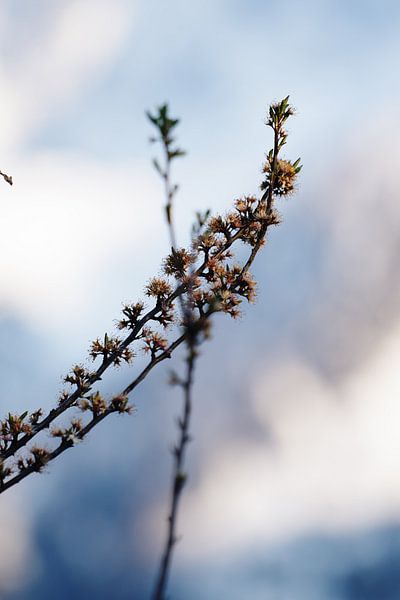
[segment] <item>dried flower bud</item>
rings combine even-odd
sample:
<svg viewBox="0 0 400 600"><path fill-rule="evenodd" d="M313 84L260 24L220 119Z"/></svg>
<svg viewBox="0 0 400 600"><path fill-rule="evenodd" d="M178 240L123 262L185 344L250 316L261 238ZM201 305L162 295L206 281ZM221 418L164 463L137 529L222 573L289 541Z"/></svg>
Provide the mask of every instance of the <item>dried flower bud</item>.
<svg viewBox="0 0 400 600"><path fill-rule="evenodd" d="M38 409L38 410L30 414L29 420L32 425L36 425L41 417L43 416L43 411L42 409Z"/></svg>
<svg viewBox="0 0 400 600"><path fill-rule="evenodd" d="M134 357L133 351L127 347L124 347L121 340L117 337L111 336L110 338L106 333L103 342L98 338L92 342L89 354L94 361L99 356L103 358L103 362L110 361L116 366L120 365L122 361L127 363L131 362Z"/></svg>
<svg viewBox="0 0 400 600"><path fill-rule="evenodd" d="M41 471L48 462L50 458L50 452L46 449L42 447L34 446L30 450L33 460L32 462L28 460L31 466L37 471Z"/></svg>
<svg viewBox="0 0 400 600"><path fill-rule="evenodd" d="M3 462L0 458L0 487L4 484L4 480L12 474L12 470L10 467L6 466L5 465L4 460Z"/></svg>
<svg viewBox="0 0 400 600"><path fill-rule="evenodd" d="M83 398L79 401L78 406L80 410L85 411L90 410L93 414L94 417L105 412L107 408L107 404L105 400L97 390L95 393L88 397Z"/></svg>
<svg viewBox="0 0 400 600"><path fill-rule="evenodd" d="M160 278L152 278L147 285L145 289L145 295L160 298L164 298L172 293L172 288L168 281L164 279Z"/></svg>
<svg viewBox="0 0 400 600"><path fill-rule="evenodd" d="M178 278L182 278L186 273L189 267L193 263L194 257L187 250L183 249L175 250L173 247L171 253L164 259L163 268L166 275L172 275Z"/></svg>
<svg viewBox="0 0 400 600"><path fill-rule="evenodd" d="M159 333L155 332L149 328L144 328L143 333L144 346L143 347L144 352L150 352L153 359L156 356L157 352L161 352L165 351L168 347L168 343L167 339L163 338Z"/></svg>
<svg viewBox="0 0 400 600"><path fill-rule="evenodd" d="M282 159L277 159L274 173L274 177L272 177L274 166L272 157L268 155L267 160L263 166L263 171L267 176L260 186L262 190L268 189L273 179L273 193L282 196L288 195L294 191L297 175L301 168L298 159L295 163Z"/></svg>
<svg viewBox="0 0 400 600"><path fill-rule="evenodd" d="M126 328L134 329L144 308L144 304L141 302L136 302L138 303L124 305L122 312L125 318L118 321L118 328L122 330Z"/></svg>
<svg viewBox="0 0 400 600"><path fill-rule="evenodd" d="M70 383L71 385L75 385L82 394L90 388L90 383L92 374L88 371L81 365L75 365L70 372L64 379L65 383Z"/></svg>
<svg viewBox="0 0 400 600"><path fill-rule="evenodd" d="M133 405L129 405L129 401L128 396L122 395L118 395L112 399L110 403L109 408L111 412L117 412L121 414L125 413L130 415L134 409Z"/></svg>

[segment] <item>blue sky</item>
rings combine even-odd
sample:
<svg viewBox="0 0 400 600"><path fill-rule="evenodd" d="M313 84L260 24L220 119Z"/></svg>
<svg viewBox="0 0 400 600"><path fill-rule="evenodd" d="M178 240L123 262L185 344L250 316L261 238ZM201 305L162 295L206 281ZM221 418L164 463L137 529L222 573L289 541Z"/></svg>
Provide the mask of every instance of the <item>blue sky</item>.
<svg viewBox="0 0 400 600"><path fill-rule="evenodd" d="M162 188L151 168L150 129L143 112L168 99L173 113L181 117L180 143L190 153L175 168L182 190L176 201L179 240L186 242L195 209L226 210L240 193L257 193L263 156L272 140L263 123L267 103L290 94L297 113L291 123L287 156L304 160L298 194L280 206L284 222L273 234L254 268L260 296L238 323L219 320L199 362L194 423L195 442L190 449L192 483L184 501L180 525L183 536L176 558L175 594L184 598L212 564L219 575L211 578L206 598L216 598L228 587L232 565L242 565L243 584L236 583L239 596L258 584L243 556L274 552L274 543L285 547L317 535L356 536L399 521L400 509L398 418L400 341L398 255L399 78L398 73L400 6L395 2L273 2L225 0L198 3L110 0L29 1L17 4L9 0L0 9L2 115L1 169L14 175L14 187L2 186L0 329L2 333L2 410L51 407L69 365L84 359L90 340L110 329L123 301L141 297L146 279L157 271L168 246L162 211ZM127 577L116 597L124 598L124 586L145 599L162 536L170 461L166 450L171 442L180 399L164 385L168 370L162 367L134 398L139 410L132 419L111 421L50 468L48 475L32 478L4 497L1 521L12 549L0 572L4 592L13 597L23 571L27 577L21 598L50 598L54 576L71 595L85 581L87 597L100 597L94 574L103 569L105 590L119 569L106 569L107 555L100 547L114 547ZM304 566L307 600L325 586L324 571L311 573ZM58 521L57 507L67 489L72 508L64 527ZM115 372L106 384L111 391L129 375ZM327 600L351 597L329 588ZM109 504L117 506L114 520L108 519ZM74 541L80 550L70 559Z"/></svg>

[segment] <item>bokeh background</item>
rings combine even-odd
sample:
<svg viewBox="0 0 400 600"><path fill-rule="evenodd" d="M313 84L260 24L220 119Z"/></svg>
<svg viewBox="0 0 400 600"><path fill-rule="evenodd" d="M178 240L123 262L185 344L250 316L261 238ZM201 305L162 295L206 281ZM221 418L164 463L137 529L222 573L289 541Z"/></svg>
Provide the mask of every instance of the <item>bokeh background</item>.
<svg viewBox="0 0 400 600"><path fill-rule="evenodd" d="M225 211L241 193L256 193L264 154L271 144L271 134L263 125L267 104L289 94L298 114L291 122L287 156L304 161L297 195L279 205L285 222L273 231L253 270L259 284L258 300L237 323L221 317L214 322L212 341L204 346L196 374L195 407L188 461L190 476L179 519L180 542L177 546L169 589L171 599L214 600L392 600L400 598L400 371L399 198L400 4L391 0L286 0L204 0L200 2L140 0L3 0L0 5L1 169L14 175L15 186L1 185L0 254L1 412L52 407L71 364L84 361L91 340L111 329L123 301L140 299L146 279L157 272L169 245L162 212L162 188L151 166L150 128L143 112L167 100L181 120L180 141L190 154L175 167L182 190L176 201L180 243L186 243L195 210ZM45 474L33 476L1 497L0 597L9 600L149 599L164 533L171 462L169 450L176 434L174 421L181 403L180 392L166 385L171 364L163 365L136 391L134 417L109 418L83 443L52 464ZM107 377L105 390L116 391L130 375L122 370ZM182 354L173 359L175 369L182 368Z"/></svg>

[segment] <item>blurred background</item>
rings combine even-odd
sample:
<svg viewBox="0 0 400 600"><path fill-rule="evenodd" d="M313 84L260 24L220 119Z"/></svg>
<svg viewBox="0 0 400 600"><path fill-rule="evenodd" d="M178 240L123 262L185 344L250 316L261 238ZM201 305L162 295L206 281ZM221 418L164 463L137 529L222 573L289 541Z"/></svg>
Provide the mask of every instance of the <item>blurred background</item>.
<svg viewBox="0 0 400 600"><path fill-rule="evenodd" d="M161 185L151 167L150 126L143 113L168 100L172 114L181 117L180 145L190 153L176 164L175 179L182 184L176 207L179 241L186 244L195 210L226 211L242 193L257 193L264 154L271 144L271 133L263 124L267 105L290 94L297 116L290 121L286 156L304 162L297 194L279 205L284 223L273 231L253 270L259 285L257 305L245 307L242 319L215 318L212 340L203 347L196 371L195 405L188 459L189 478L177 526L182 538L176 549L169 589L171 599L214 600L392 600L400 598L400 317L399 238L400 81L398 76L400 5L393 0L313 1L224 0L199 2L140 0L3 0L0 6L1 169L14 177L15 186L1 185L0 253L1 413L52 408L71 364L85 361L90 341L111 329L124 301L136 301L168 250ZM34 475L0 497L0 597L6 600L149 599L165 531L173 443L181 401L179 390L166 386L171 363L160 365L134 394L135 416L108 418L81 444L53 463L43 475ZM129 381L130 373L116 370L104 382L111 393ZM182 353L173 358L174 369L183 369Z"/></svg>

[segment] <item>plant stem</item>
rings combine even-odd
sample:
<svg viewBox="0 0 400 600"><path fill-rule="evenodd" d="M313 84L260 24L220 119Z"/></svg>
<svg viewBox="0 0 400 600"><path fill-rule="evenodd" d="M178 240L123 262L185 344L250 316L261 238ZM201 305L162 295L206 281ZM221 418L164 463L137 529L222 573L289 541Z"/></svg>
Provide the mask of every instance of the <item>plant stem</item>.
<svg viewBox="0 0 400 600"><path fill-rule="evenodd" d="M189 430L190 426L190 420L192 409L192 394L193 378L196 354L195 349L190 346L187 361L187 377L183 384L184 396L183 417L178 421L179 433L179 438L178 443L173 452L175 460L174 460L173 483L171 493L170 510L168 518L168 528L165 546L162 556L155 589L153 596L153 600L164 600L171 563L172 559L173 549L177 541L176 531L178 510L182 491L188 477L184 471L184 463L187 444L190 440Z"/></svg>

